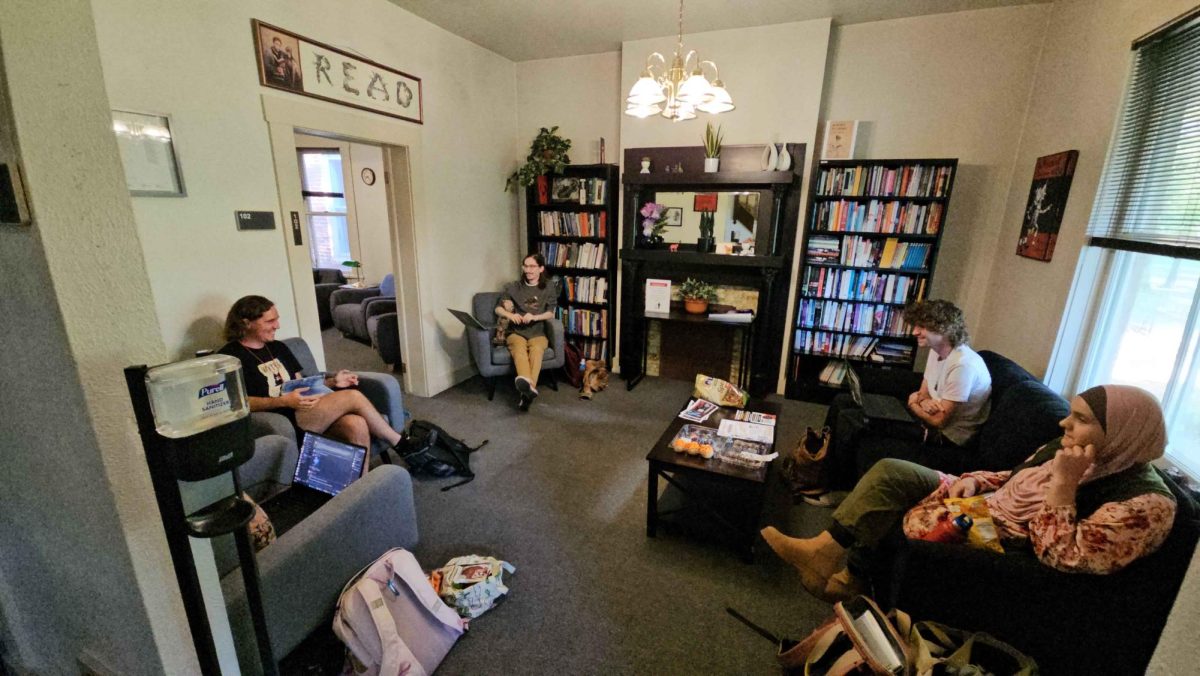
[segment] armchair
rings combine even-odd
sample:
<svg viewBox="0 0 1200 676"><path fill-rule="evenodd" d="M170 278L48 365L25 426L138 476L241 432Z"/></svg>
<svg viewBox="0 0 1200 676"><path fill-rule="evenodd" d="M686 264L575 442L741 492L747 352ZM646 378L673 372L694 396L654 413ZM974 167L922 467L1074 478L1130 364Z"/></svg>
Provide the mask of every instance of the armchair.
<svg viewBox="0 0 1200 676"><path fill-rule="evenodd" d="M383 465L368 473L303 521L278 536L277 540L257 554L261 596L274 658L277 663L314 630L327 624L343 585L355 573L393 547L413 548L419 540L410 474L399 466ZM214 557L230 621L239 662L244 673L261 673L250 614L232 535L212 539ZM256 440L254 457L236 470L241 487L254 498L275 483L289 484L299 455L293 441L272 434ZM203 482L183 484L185 504L191 511L230 493L228 478L220 477Z"/></svg>
<svg viewBox="0 0 1200 676"><path fill-rule="evenodd" d="M401 371L402 361L401 356L398 315L397 311L383 312L385 308L385 303L373 303L368 310L367 328L373 346L381 357L382 361L392 367L393 371ZM376 314L376 305L380 311Z"/></svg>
<svg viewBox="0 0 1200 676"><path fill-rule="evenodd" d="M389 374L373 372L356 372L359 378L359 389L392 426L400 431L406 423L402 391L395 377ZM286 438L293 444L297 444L296 431L285 416L268 411L251 413L251 425L255 437L273 434ZM316 366L315 359L303 338L295 337L282 340L300 363L303 375L314 375L321 372ZM371 452L375 455L387 450L387 444L379 440L373 440Z"/></svg>
<svg viewBox="0 0 1200 676"><path fill-rule="evenodd" d="M376 314L396 311L395 298L395 285L394 276L388 273L378 287L361 289L338 289L330 296L330 305L333 323L345 336L364 341L370 340L367 324L368 309L377 302L386 304L376 310Z"/></svg>
<svg viewBox="0 0 1200 676"><path fill-rule="evenodd" d="M505 346L496 346L491 343L491 329L497 323L494 311L500 296L500 292L481 292L474 295L472 303L472 315L483 325L489 329L466 328L469 350L478 370L488 383L488 400L493 400L497 376L514 373L512 358ZM562 367L565 363L565 335L563 325L559 319L555 318L549 321L551 332L550 341L544 356L540 375L547 376L552 389L557 390L557 383L554 377L554 370Z"/></svg>
<svg viewBox="0 0 1200 676"><path fill-rule="evenodd" d="M313 268L314 283L320 324L322 330L333 325L330 307L330 299L334 291L338 290L341 286L346 284L347 280L341 270L336 268Z"/></svg>

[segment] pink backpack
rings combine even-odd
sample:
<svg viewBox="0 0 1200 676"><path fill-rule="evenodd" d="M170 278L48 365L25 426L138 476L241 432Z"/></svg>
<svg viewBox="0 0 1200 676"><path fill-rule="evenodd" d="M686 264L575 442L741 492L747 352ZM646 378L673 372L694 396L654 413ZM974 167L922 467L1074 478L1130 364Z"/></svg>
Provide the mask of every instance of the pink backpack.
<svg viewBox="0 0 1200 676"><path fill-rule="evenodd" d="M354 661L354 673L369 676L426 676L434 671L466 628L466 622L439 598L412 553L400 548L390 550L350 580L340 595L333 623L333 631L347 647Z"/></svg>

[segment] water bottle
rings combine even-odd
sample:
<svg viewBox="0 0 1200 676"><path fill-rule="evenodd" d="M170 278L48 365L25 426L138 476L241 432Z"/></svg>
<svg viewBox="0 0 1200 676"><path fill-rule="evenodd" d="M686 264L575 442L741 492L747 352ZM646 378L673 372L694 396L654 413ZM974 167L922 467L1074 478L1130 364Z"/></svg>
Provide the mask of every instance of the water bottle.
<svg viewBox="0 0 1200 676"><path fill-rule="evenodd" d="M959 543L965 540L968 532L973 524L973 520L969 515L961 514L954 518L940 521L936 527L920 539L927 541L945 543Z"/></svg>

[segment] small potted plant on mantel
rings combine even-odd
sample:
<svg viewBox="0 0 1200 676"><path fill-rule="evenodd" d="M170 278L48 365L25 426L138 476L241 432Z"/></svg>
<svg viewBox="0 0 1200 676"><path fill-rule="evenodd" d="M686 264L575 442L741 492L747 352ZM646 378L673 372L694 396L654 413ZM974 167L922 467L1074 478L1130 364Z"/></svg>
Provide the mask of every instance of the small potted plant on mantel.
<svg viewBox="0 0 1200 676"><path fill-rule="evenodd" d="M704 166L704 172L709 173L714 173L718 171L719 167L719 158L723 136L720 125L715 131L710 122L707 125L704 140L705 155Z"/></svg>
<svg viewBox="0 0 1200 676"><path fill-rule="evenodd" d="M692 314L702 314L707 311L709 303L715 301L717 297L717 291L714 285L703 281L689 278L679 285L679 291L684 303L685 311Z"/></svg>

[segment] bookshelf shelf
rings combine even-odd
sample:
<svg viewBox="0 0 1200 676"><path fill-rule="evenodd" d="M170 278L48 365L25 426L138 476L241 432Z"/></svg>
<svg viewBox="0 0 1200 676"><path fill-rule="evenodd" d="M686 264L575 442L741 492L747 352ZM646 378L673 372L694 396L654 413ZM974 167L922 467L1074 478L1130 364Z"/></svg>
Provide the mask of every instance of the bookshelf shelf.
<svg viewBox="0 0 1200 676"><path fill-rule="evenodd" d="M933 278L957 168L957 159L822 160L812 182L791 338L786 393L789 398L827 402L841 387L835 362L846 360L867 368L913 368L917 346L900 314L907 303L925 299ZM836 329L821 328L822 324L848 328ZM864 300L863 296L887 300Z"/></svg>
<svg viewBox="0 0 1200 676"><path fill-rule="evenodd" d="M547 260L546 273L560 278L561 294L558 305L558 314L570 342L574 342L586 359L601 359L611 369L611 344L607 337L615 331L616 250L617 207L619 200L618 166L609 164L567 165L561 174L547 175L526 190L526 221L529 250L543 253ZM565 195L564 187L574 183L587 202L555 201L554 197ZM593 298L603 298L603 302L593 302Z"/></svg>

